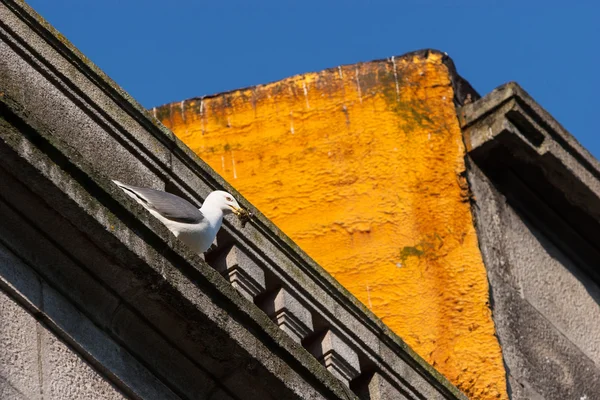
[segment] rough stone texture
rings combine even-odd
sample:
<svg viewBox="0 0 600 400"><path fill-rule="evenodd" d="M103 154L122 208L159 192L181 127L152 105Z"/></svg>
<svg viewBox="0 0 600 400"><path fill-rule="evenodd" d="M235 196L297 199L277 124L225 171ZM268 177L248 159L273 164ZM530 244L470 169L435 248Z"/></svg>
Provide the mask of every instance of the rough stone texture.
<svg viewBox="0 0 600 400"><path fill-rule="evenodd" d="M46 329L42 329L40 333L40 343L42 347L42 353L41 357L43 382L43 399L54 400L71 399L75 400L122 399L126 398L121 394L95 370L91 367L63 342Z"/></svg>
<svg viewBox="0 0 600 400"><path fill-rule="evenodd" d="M474 207L481 249L485 260L492 293L494 319L507 367L512 399L595 399L600 391L600 297L598 261L600 218L600 165L557 123L516 84L507 84L477 102L462 108L459 115L465 131L465 140L472 159L468 177L475 200Z"/></svg>
<svg viewBox="0 0 600 400"><path fill-rule="evenodd" d="M266 294L285 286L318 318L319 332L333 330L355 353L359 363L381 373L395 389L409 394L409 398L432 398L465 399L462 394L415 353L272 224L148 114L22 2L0 0L0 242L19 262L0 263L0 283L5 291L49 330L38 340L50 350L39 359L42 365L66 365L68 374L60 368L40 374L40 387L49 394L71 385L68 393L85 398L87 388L99 388L93 371L127 397L150 399L356 399L356 394L338 380L310 354L271 321L256 305L239 295L227 281L198 255L191 254L166 228L109 181L114 177L131 183L168 189L198 204L214 188L229 190L257 216L242 230L233 217L225 220L218 247L205 258L213 264L232 244L263 270ZM29 389L12 383L1 390L17 397ZM396 362L406 366L406 370L395 369ZM44 386L53 380L56 386Z"/></svg>
<svg viewBox="0 0 600 400"><path fill-rule="evenodd" d="M1 378L0 379L0 398L10 400L27 400L32 399L26 397L15 388Z"/></svg>
<svg viewBox="0 0 600 400"><path fill-rule="evenodd" d="M0 393L3 393L2 399L18 395L28 399L39 399L41 392L41 379L39 367L39 358L40 352L38 340L37 324L34 318L21 307L9 298L4 292L0 291ZM2 263L9 262L6 258L7 254L2 250Z"/></svg>
<svg viewBox="0 0 600 400"><path fill-rule="evenodd" d="M514 266L521 295L561 333L600 367L600 339L595 339L600 330L600 290L597 284L586 276L576 264L530 223L514 213L510 213L505 220L506 234L506 244L516 251L507 253L507 261Z"/></svg>
<svg viewBox="0 0 600 400"><path fill-rule="evenodd" d="M0 399L5 400L37 399L58 400L95 400L99 399L114 400L127 398L75 352L53 334L4 292L0 290L0 367ZM2 249L4 255L6 250Z"/></svg>

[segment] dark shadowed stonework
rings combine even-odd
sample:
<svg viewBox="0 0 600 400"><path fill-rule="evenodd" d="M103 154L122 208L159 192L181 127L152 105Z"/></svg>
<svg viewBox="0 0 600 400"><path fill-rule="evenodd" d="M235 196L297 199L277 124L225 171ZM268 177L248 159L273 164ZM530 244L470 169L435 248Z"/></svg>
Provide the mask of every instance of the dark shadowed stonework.
<svg viewBox="0 0 600 400"><path fill-rule="evenodd" d="M463 395L409 347L179 141L21 1L0 0L0 399L245 399L465 399ZM212 189L225 189L237 195L242 205L253 210L255 217L243 230L235 219L226 220L217 240L219 245L203 259L187 250L160 223L113 184L110 179L167 190L198 204Z"/></svg>
<svg viewBox="0 0 600 400"><path fill-rule="evenodd" d="M479 239L490 282L494 318L508 372L509 387L513 399L600 399L600 165L578 142L516 84L510 83L497 89L477 102L464 106L459 112L470 160L468 177L475 198L474 207Z"/></svg>

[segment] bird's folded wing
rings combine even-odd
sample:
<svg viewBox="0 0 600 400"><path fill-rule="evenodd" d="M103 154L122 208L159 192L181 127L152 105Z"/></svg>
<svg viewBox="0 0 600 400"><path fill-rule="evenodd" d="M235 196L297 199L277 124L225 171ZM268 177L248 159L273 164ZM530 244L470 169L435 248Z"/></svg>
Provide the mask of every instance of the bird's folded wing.
<svg viewBox="0 0 600 400"><path fill-rule="evenodd" d="M170 220L184 223L195 224L200 222L205 218L200 210L184 199L170 193L148 188L142 188L124 184L115 180L117 185L137 199L146 207L157 212L164 217Z"/></svg>

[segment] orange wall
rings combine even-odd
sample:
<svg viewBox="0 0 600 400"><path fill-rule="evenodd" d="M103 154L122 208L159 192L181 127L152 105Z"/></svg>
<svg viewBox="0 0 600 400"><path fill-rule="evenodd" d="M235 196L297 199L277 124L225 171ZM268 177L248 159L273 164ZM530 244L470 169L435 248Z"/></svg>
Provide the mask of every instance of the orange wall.
<svg viewBox="0 0 600 400"><path fill-rule="evenodd" d="M489 306L488 283L473 224L463 158L465 151L457 120L449 74L437 52L427 57L412 55L305 74L274 83L165 106L155 110L156 115L169 128L377 315L415 350L470 397L480 399L507 399L505 372Z"/></svg>

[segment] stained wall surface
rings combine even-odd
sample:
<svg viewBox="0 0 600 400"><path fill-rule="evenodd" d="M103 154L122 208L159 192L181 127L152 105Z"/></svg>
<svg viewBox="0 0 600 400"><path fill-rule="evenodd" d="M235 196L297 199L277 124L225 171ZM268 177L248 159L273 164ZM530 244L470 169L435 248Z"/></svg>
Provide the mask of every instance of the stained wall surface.
<svg viewBox="0 0 600 400"><path fill-rule="evenodd" d="M596 399L600 390L600 341L597 336L600 329L600 287L583 272L582 268L549 238L543 228L538 226L512 207L484 174L477 168L473 168L469 173L478 201L486 205L477 209L477 220L479 231L483 233L480 238L486 260L494 301L494 316L507 367L512 400L538 399Z"/></svg>
<svg viewBox="0 0 600 400"><path fill-rule="evenodd" d="M7 400L61 399L82 400L92 399L123 400L127 398L75 352L3 291L0 290L0 358L0 399ZM0 254L4 262L9 262L12 256L7 250L2 248Z"/></svg>
<svg viewBox="0 0 600 400"><path fill-rule="evenodd" d="M297 76L282 81L209 97L193 99L156 108L153 113L181 139L366 305L423 357L470 397L481 399L507 398L505 372L489 306L488 282L478 245L469 203L469 191L465 178L464 147L453 101L452 78L441 53L425 52Z"/></svg>

